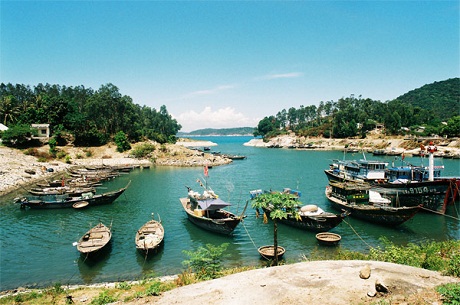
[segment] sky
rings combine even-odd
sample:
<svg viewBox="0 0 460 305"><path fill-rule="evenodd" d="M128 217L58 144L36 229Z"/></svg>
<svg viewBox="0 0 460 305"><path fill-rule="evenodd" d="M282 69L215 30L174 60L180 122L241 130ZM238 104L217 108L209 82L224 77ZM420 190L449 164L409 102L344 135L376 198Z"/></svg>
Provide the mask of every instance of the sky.
<svg viewBox="0 0 460 305"><path fill-rule="evenodd" d="M115 85L121 94L130 96L135 104L145 105L158 110L163 105L182 127L181 131L187 132L204 128L256 127L259 121L284 109L304 107L355 95L385 102L426 84L460 76L460 20L459 1L6 1L0 0L0 82L35 86L40 83L91 88L95 90L108 83Z"/></svg>

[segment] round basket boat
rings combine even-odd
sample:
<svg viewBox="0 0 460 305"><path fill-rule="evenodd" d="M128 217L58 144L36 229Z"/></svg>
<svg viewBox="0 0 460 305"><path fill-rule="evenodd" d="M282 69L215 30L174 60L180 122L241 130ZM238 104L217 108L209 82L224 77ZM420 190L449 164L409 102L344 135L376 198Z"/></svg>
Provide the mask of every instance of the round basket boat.
<svg viewBox="0 0 460 305"><path fill-rule="evenodd" d="M77 209L83 208L88 206L89 202L87 201L80 201L75 203L71 206L74 208Z"/></svg>
<svg viewBox="0 0 460 305"><path fill-rule="evenodd" d="M325 245L333 246L338 244L340 242L341 238L342 237L338 234L333 233L329 232L322 232L315 235L320 244Z"/></svg>
<svg viewBox="0 0 460 305"><path fill-rule="evenodd" d="M276 258L275 257L274 245L267 245L267 246L263 246L259 248L258 249L259 254L265 259L269 259L268 260ZM286 250L283 247L279 246L277 247L278 257L279 258L281 258L284 254Z"/></svg>

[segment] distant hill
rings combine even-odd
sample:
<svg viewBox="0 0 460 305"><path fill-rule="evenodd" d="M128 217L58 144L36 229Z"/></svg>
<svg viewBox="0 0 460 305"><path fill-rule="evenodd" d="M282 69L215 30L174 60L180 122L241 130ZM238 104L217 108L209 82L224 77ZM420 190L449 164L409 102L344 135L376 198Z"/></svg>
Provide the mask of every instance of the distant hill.
<svg viewBox="0 0 460 305"><path fill-rule="evenodd" d="M232 135L245 136L249 135L252 136L254 132L255 128L253 127L239 127L237 128L229 128L217 129L209 128L196 130L188 133L183 132L179 132L177 135L178 137L191 136L228 136Z"/></svg>
<svg viewBox="0 0 460 305"><path fill-rule="evenodd" d="M419 107L428 110L441 119L446 120L454 116L460 115L460 78L452 78L447 80L431 83L410 91L398 97L397 100L410 104L415 107Z"/></svg>

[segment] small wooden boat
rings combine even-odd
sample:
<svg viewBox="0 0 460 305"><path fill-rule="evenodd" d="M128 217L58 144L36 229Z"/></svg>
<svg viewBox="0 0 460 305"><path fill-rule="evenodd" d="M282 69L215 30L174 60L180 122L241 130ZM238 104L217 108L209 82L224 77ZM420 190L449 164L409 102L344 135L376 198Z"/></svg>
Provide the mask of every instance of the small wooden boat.
<svg viewBox="0 0 460 305"><path fill-rule="evenodd" d="M136 247L138 250L146 255L156 252L160 247L163 243L164 239L164 229L161 223L161 219L159 222L153 219L146 223L136 232L135 241Z"/></svg>
<svg viewBox="0 0 460 305"><path fill-rule="evenodd" d="M317 234L316 233L316 238L320 244L325 245L332 246L336 245L340 242L341 238L342 237L338 234L333 233L329 232L322 232Z"/></svg>
<svg viewBox="0 0 460 305"><path fill-rule="evenodd" d="M81 237L77 243L77 249L81 254L88 255L98 252L108 245L111 240L112 234L110 228L106 226L102 223L99 223L88 231Z"/></svg>
<svg viewBox="0 0 460 305"><path fill-rule="evenodd" d="M227 235L231 234L244 217L244 215L248 202L240 216L238 216L231 212L223 209L223 208L231 205L231 204L222 200L211 190L205 190L202 195L188 188L188 198L179 198L183 208L186 213L189 220L196 225L202 228L213 232Z"/></svg>
<svg viewBox="0 0 460 305"><path fill-rule="evenodd" d="M259 247L258 250L259 254L265 259L270 260L275 258L275 252L274 245L267 245L265 246ZM277 247L278 257L279 259L282 258L282 257L286 251L284 247L278 246Z"/></svg>
<svg viewBox="0 0 460 305"><path fill-rule="evenodd" d="M113 203L130 185L131 181L123 188L111 192L101 193L103 194L84 193L80 196L76 197L71 197L67 195L50 195L34 197L33 196L23 197L15 199L15 202L20 204L21 208L29 207L35 209L47 209L68 208L72 208L77 203L84 201L88 202L88 205L91 206L109 204Z"/></svg>
<svg viewBox="0 0 460 305"><path fill-rule="evenodd" d="M73 208L78 209L84 208L88 206L89 204L89 202L87 201L81 201L74 203L72 206Z"/></svg>

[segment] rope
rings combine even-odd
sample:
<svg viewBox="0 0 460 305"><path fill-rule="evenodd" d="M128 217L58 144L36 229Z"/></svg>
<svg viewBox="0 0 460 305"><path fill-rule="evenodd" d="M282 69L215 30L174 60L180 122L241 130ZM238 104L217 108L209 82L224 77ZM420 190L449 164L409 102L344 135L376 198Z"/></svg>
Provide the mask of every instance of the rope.
<svg viewBox="0 0 460 305"><path fill-rule="evenodd" d="M253 244L256 249L258 249L258 248L255 243L251 236L250 235L245 225L244 226L244 222L241 222L241 223L245 230L249 238Z"/></svg>
<svg viewBox="0 0 460 305"><path fill-rule="evenodd" d="M422 206L421 209L428 211L428 212L436 214L447 217L457 220L460 220L460 218L455 217L450 215L445 214L429 209Z"/></svg>
<svg viewBox="0 0 460 305"><path fill-rule="evenodd" d="M359 239L361 239L362 242L367 245L370 249L374 248L365 241L364 240L356 231L345 219L343 219L343 223L344 221L353 231L356 235L357 237L358 235Z"/></svg>

